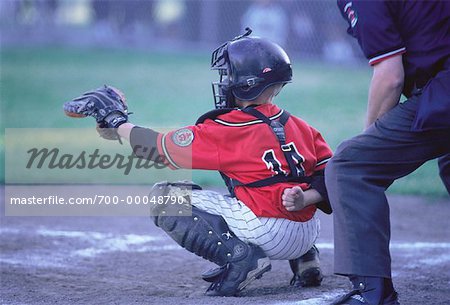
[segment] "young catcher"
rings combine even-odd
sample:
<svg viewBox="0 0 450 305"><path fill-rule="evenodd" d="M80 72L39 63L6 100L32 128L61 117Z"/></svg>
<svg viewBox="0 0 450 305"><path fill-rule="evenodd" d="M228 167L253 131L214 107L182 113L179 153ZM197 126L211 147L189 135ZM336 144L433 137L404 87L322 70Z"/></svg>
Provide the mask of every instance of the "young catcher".
<svg viewBox="0 0 450 305"><path fill-rule="evenodd" d="M215 170L220 172L226 183L231 195L223 195L213 191L203 190L197 185L181 182L156 184L152 189L150 196L183 194L188 190L193 192L189 201L192 208L192 216L169 216L157 208L152 213L155 224L186 249L220 266L203 274L203 278L212 283L205 294L217 296L232 296L271 268L270 260L289 260L294 275L290 284L297 286L319 286L322 280L317 250L314 244L319 234L319 221L315 215L317 206L327 213L331 213L324 184L323 170L332 153L320 133L305 122L273 104L273 100L283 87L292 80L292 70L289 58L281 47L264 39L249 36L252 30L248 29L245 34L223 44L212 53L211 68L219 71L220 81L212 83L216 109L201 116L195 125L162 134L151 129L136 126L128 122L127 108L123 95L116 89L105 86L66 103L63 108L69 116L92 116L96 118L100 135L108 139L128 139L135 155L141 158L164 158L172 169L185 168ZM148 154L156 149L159 154Z"/></svg>

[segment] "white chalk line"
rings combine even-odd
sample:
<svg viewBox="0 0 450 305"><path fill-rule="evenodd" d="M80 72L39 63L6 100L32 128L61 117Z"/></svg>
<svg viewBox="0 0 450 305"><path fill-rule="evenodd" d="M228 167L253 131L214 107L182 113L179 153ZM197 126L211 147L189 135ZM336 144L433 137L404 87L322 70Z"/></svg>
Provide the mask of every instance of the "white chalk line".
<svg viewBox="0 0 450 305"><path fill-rule="evenodd" d="M25 248L26 253L21 254L14 252L9 255L2 253L0 257L0 262L11 264L24 264L36 266L47 267L52 266L56 267L60 266L64 267L67 257L74 258L78 257L85 258L92 258L104 254L115 252L132 252L139 253L183 250L167 237L159 236L155 236L148 234L119 234L91 231L65 230L58 230L41 227L33 231L28 231L23 229L11 228L0 228L0 237L8 235L35 235L52 240L57 239L57 249L48 249L54 244L44 245L42 249L36 250ZM413 252L436 249L450 249L450 243L444 242L393 242L390 247L392 249ZM424 258L416 257L415 262L408 265L407 267L412 268L425 265L436 265L450 262L450 255L445 254L439 255L434 254L433 257L428 257ZM334 250L333 243L327 242L315 244L320 250ZM69 242L65 243L60 239L74 239L79 240L79 243ZM48 253L51 253L51 260L48 259Z"/></svg>
<svg viewBox="0 0 450 305"><path fill-rule="evenodd" d="M32 236L39 236L50 241L38 249L28 248L10 253L4 251L0 253L0 262L5 264L22 265L37 267L69 267L68 260L72 260L77 257L82 258L93 258L103 254L115 252L131 252L144 253L181 250L182 248L176 244L167 237L138 234L118 234L90 231L57 230L41 227L34 230L28 230L13 228L0 228L0 238L4 238L11 234L17 240L17 235ZM72 241L77 239L77 243ZM66 242L63 240L71 240Z"/></svg>
<svg viewBox="0 0 450 305"><path fill-rule="evenodd" d="M343 295L348 292L341 289L337 289L322 293L321 292L321 297L316 297L303 300L293 301L276 301L275 303L271 303L271 305L319 305L328 304L340 296Z"/></svg>
<svg viewBox="0 0 450 305"><path fill-rule="evenodd" d="M390 249L407 250L416 250L437 249L450 249L450 242L391 242L390 247ZM333 243L316 243L316 246L320 249L325 249L332 250L335 248L334 247Z"/></svg>
<svg viewBox="0 0 450 305"><path fill-rule="evenodd" d="M170 240L168 238L157 236L137 234L118 234L90 231L56 230L44 228L40 228L35 231L30 233L48 237L76 238L90 240L110 240L108 239L124 241L125 244L141 244L156 241ZM450 249L450 242L392 242L390 246L391 249L401 249L410 250L415 249L419 250L424 249ZM28 231L22 229L10 228L0 228L0 235L5 234L24 234ZM323 243L316 243L316 246L321 249L334 250L334 245L330 242L325 242Z"/></svg>
<svg viewBox="0 0 450 305"><path fill-rule="evenodd" d="M56 230L44 228L38 228L37 230L30 233L34 234L49 237L74 238L90 240L98 240L116 238L125 239L130 243L137 244L149 242L158 240L162 240L165 238L154 236L149 235L127 234L116 234L100 232L92 231L76 231ZM9 228L0 228L0 235L5 234L25 234L29 231L23 229Z"/></svg>

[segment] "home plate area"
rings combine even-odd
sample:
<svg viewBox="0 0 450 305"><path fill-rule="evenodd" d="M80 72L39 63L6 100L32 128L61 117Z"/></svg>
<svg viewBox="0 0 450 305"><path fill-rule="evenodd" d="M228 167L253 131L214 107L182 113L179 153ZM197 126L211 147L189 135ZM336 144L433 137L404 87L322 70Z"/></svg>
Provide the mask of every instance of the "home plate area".
<svg viewBox="0 0 450 305"><path fill-rule="evenodd" d="M273 261L272 271L265 273L262 278L252 283L236 297L209 297L202 295L209 285L201 279L201 273L214 265L186 251L176 244L161 231L146 217L6 217L2 214L0 232L1 304L178 304L251 304L306 305L327 304L351 288L346 278L333 275L333 258L332 217L321 214L322 235L316 244L320 251L321 262L325 278L321 286L313 288L296 288L288 285L292 275L287 261ZM390 196L392 223L392 240L391 247L394 284L400 295L400 304L450 304L450 299L450 242L449 229L450 201L446 198L431 203L423 198L396 196Z"/></svg>

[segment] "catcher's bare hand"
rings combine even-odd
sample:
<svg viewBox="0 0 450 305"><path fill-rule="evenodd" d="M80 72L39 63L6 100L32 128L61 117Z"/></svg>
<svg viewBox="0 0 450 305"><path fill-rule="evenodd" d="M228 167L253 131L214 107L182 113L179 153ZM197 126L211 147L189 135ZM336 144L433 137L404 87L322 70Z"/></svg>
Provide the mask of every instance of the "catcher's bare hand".
<svg viewBox="0 0 450 305"><path fill-rule="evenodd" d="M286 188L283 193L282 198L282 203L284 207L285 207L287 211L297 211L302 209L306 207L306 204L304 192L299 186L295 186L292 188Z"/></svg>
<svg viewBox="0 0 450 305"><path fill-rule="evenodd" d="M80 118L82 117L90 116L95 118L97 122L97 130L101 137L110 140L121 140L116 131L116 128L125 123L128 122L128 108L124 94L119 90L113 87L106 85L95 90L84 93L83 95L65 103L63 107L64 111L67 116Z"/></svg>

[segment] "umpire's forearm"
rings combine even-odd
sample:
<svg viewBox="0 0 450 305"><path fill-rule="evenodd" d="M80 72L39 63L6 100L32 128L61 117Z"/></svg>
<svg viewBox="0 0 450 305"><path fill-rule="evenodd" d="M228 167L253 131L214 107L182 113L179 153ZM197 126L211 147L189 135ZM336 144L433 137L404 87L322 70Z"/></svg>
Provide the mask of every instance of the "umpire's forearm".
<svg viewBox="0 0 450 305"><path fill-rule="evenodd" d="M376 121L376 119L394 107L399 101L403 87L404 81L404 73L401 55L384 60L374 66L373 75L370 86L369 91L367 114L366 118L365 127L366 128Z"/></svg>

